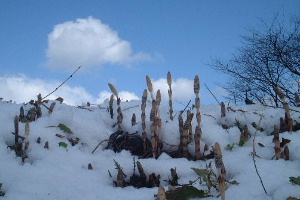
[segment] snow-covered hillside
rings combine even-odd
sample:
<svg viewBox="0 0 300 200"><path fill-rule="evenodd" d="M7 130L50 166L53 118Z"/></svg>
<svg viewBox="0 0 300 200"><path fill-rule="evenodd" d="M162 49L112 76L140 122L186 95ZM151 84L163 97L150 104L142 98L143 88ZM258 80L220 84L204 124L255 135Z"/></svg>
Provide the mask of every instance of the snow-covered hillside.
<svg viewBox="0 0 300 200"><path fill-rule="evenodd" d="M42 117L30 123L29 147L27 151L28 158L22 164L22 158L16 156L15 152L8 147L14 144L14 117L20 113L20 106L24 107L25 113L33 106L8 102L1 100L0 108L0 181L3 185L1 190L5 192L5 196L0 198L11 200L84 200L94 200L98 199L109 200L121 199L126 200L153 200L158 188L142 188L138 189L131 186L118 189L113 182L117 177L117 171L115 167L115 161L119 163L128 179L133 172L133 157L128 150L117 153L111 150L104 150L108 142L103 142L92 155L92 152L99 143L109 138L110 134L116 131L116 117L112 120L107 110L108 100L100 105L89 107L85 105L81 108L66 105L57 101L53 113L49 114L47 109L42 106ZM300 185L294 185L289 181L289 177L300 177L300 131L280 133L280 142L282 138L292 140L288 143L290 160L278 159L271 159L275 154L274 149L273 136L270 135L274 125L279 125L279 118L284 116L284 110L254 105L241 106L227 105L226 117L221 118L221 110L219 105L201 105L202 127L201 152L206 144L212 147L217 141L221 144L223 155L223 161L226 169L228 181L237 181L238 185L230 184L226 192L226 199L235 200L281 200L286 199L290 196L300 198ZM151 173L160 174L160 186L168 190L167 180L171 177L170 169L175 167L179 177L178 184L187 184L198 177L191 168L205 169L211 161L213 170L215 170L214 159L206 160L190 161L185 158L171 158L167 153L163 153L156 159L151 158L143 159L134 158L142 164L147 175ZM166 144L179 145L178 112L174 112L175 117L173 121L169 119L168 105L161 105L162 139L165 143L163 149L167 151L176 150L176 146L171 146ZM141 101L121 102L123 115L122 128L130 133L142 133L141 120ZM240 139L240 131L236 124L238 122L248 127L252 137L242 146L237 145ZM256 131L255 148L257 154L255 158L258 170L268 194L266 195L255 170L252 158L253 146L253 139ZM150 124L149 115L151 106L149 102L146 108L146 121L148 137L150 138ZM73 134L63 132L57 125L64 124L72 130ZM212 189L212 197L206 198L207 200L220 199L216 190ZM291 111L293 120L300 121L300 112ZM19 123L20 135L25 137L25 123ZM72 146L67 137L80 139L77 145ZM137 124L132 127L131 118L134 112L137 117ZM207 189L197 181L192 185L200 189ZM194 155L194 143L189 143L189 152ZM253 122L264 130L257 131L253 126ZM196 125L195 117L192 122L193 130ZM117 105L114 101L114 111L116 115ZM48 140L49 149L43 147ZM88 169L89 162L93 166L92 170ZM53 101L44 104L49 107ZM36 143L39 136L42 143ZM64 136L63 138L56 136L58 134ZM186 113L182 116L185 120ZM292 108L299 111L300 108ZM227 126L226 130L223 125Z"/></svg>

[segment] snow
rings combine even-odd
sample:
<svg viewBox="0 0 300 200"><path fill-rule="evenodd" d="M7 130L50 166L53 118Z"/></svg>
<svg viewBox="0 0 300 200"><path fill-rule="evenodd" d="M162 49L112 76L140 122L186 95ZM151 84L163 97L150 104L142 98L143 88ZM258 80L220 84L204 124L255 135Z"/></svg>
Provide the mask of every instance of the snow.
<svg viewBox="0 0 300 200"><path fill-rule="evenodd" d="M0 183L3 183L2 190L6 193L3 199L12 200L52 199L63 200L101 199L110 200L120 199L125 200L153 200L158 188L143 188L137 189L133 187L118 188L114 185L117 175L114 160L120 164L128 178L133 174L133 156L127 151L116 153L111 150L104 150L108 142L103 142L95 152L91 153L100 142L109 138L110 134L116 131L116 102L114 102L115 118L111 119L107 111L108 101L100 105L89 107L82 105L89 110L63 104L57 101L53 113L49 114L47 109L42 106L43 116L30 124L29 147L26 162L22 165L22 158L16 157L15 152L7 147L14 144L14 136L10 133L14 132L14 117L19 114L19 108L23 105L26 113L32 106L8 102L1 100L0 108ZM222 147L223 159L227 174L227 180L231 181L236 180L239 185L230 185L226 192L226 199L237 200L272 200L281 200L291 196L300 198L300 186L291 184L288 178L300 176L300 131L280 133L280 137L292 140L288 145L290 152L290 160L286 161L282 159L274 160L274 144L270 135L274 125L279 125L279 118L284 116L284 110L255 105L239 106L230 104L225 118L221 118L220 105L201 105L202 129L201 150L205 144L212 146L218 141ZM167 181L170 177L170 168L176 168L179 178L179 184L186 184L196 179L198 175L190 168L199 168L204 169L208 163L213 162L213 169L215 169L213 160L206 160L190 161L185 158L171 158L167 153L162 153L158 159L135 159L140 161L147 175L153 172L161 176L160 186L168 189ZM141 113L140 107L141 101L121 102L124 118L122 124L123 129L131 133L142 132L140 117ZM163 141L169 144L179 145L178 113L172 122L169 118L168 105L162 105L161 110ZM238 146L240 132L235 124L237 120L242 124L247 124L252 138L242 146ZM56 126L63 123L73 131L72 138L79 138L79 144L72 146L66 138L61 138L54 136L58 134L70 136L58 128L48 126ZM256 154L260 157L255 157L258 170L269 195L265 194L255 170L251 154L255 131L256 133L255 146ZM150 126L149 115L151 106L149 102L146 107L147 123L147 133L150 133ZM19 123L20 134L25 137L25 123ZM131 126L131 117L134 112L137 117L137 125ZM293 120L299 121L300 113L291 111ZM265 130L259 132L251 125L253 121ZM194 155L194 144L190 142L189 147L190 153ZM220 199L214 191L213 196L205 199L209 200ZM176 150L176 148L164 144L164 150ZM197 180L193 185L200 189L204 189ZM68 144L67 148L57 145L60 141ZM235 145L231 151L224 148L228 145ZM49 149L44 148L45 141L49 141ZM42 141L39 145L36 141L38 136ZM93 166L93 170L88 169L89 162ZM191 125L196 126L195 116ZM222 128L222 124L226 124L228 129ZM49 107L53 101L44 104ZM262 143L265 147L261 147L257 144ZM187 113L183 113L184 121ZM292 109L300 111L299 107ZM110 178L108 171L112 174Z"/></svg>

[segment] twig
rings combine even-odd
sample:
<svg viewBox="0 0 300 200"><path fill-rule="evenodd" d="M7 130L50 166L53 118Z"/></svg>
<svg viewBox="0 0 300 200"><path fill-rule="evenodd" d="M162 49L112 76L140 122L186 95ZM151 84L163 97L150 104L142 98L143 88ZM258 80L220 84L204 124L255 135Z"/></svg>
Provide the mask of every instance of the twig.
<svg viewBox="0 0 300 200"><path fill-rule="evenodd" d="M107 139L102 141L94 148L94 151L93 149L92 154L96 151L99 146L104 142L109 142L111 140Z"/></svg>
<svg viewBox="0 0 300 200"><path fill-rule="evenodd" d="M86 108L83 106L77 106L77 108L83 109L93 112L94 110L87 108Z"/></svg>
<svg viewBox="0 0 300 200"><path fill-rule="evenodd" d="M198 178L192 181L188 181L190 182L187 184L179 184L177 185L183 187L186 186L191 186L200 179L201 179L200 175Z"/></svg>
<svg viewBox="0 0 300 200"><path fill-rule="evenodd" d="M258 130L256 130L254 135L253 142L253 150L252 157L255 169L258 176L260 180L262 186L265 193L268 194L266 190L261 177L258 171L255 158L255 155L257 155L256 152L255 147L255 143L256 135ZM263 117L263 115L261 115L258 125L259 128Z"/></svg>
<svg viewBox="0 0 300 200"><path fill-rule="evenodd" d="M191 102L191 100L189 100L189 101L185 108L181 111L179 112L183 113L187 108Z"/></svg>
<svg viewBox="0 0 300 200"><path fill-rule="evenodd" d="M267 105L266 104L262 104L263 106L267 107L276 108L274 109L278 108L285 109L283 107L277 106L279 107ZM289 108L290 111L292 111L300 113L300 111Z"/></svg>
<svg viewBox="0 0 300 200"><path fill-rule="evenodd" d="M217 102L220 106L221 105L217 98L216 97L208 87L204 82L204 84L205 86L214 98Z"/></svg>
<svg viewBox="0 0 300 200"><path fill-rule="evenodd" d="M167 145L171 147L179 147L179 145L170 144L166 142L162 141L162 143Z"/></svg>
<svg viewBox="0 0 300 200"><path fill-rule="evenodd" d="M12 134L19 138L20 138L24 140L25 140L25 137L24 137L20 135L16 135L13 131Z"/></svg>
<svg viewBox="0 0 300 200"><path fill-rule="evenodd" d="M217 120L214 116L207 114L203 114L203 115L214 118L216 120Z"/></svg>
<svg viewBox="0 0 300 200"><path fill-rule="evenodd" d="M118 151L120 149L118 144L115 142L117 141L106 139L102 141L95 147L95 148L92 152L92 154L96 151L99 146L104 142L113 142L116 146L116 147Z"/></svg>
<svg viewBox="0 0 300 200"><path fill-rule="evenodd" d="M43 104L42 104L46 109L50 110L50 108Z"/></svg>
<svg viewBox="0 0 300 200"><path fill-rule="evenodd" d="M123 109L122 111L123 111L133 108L139 107L141 105L137 105L129 107Z"/></svg>
<svg viewBox="0 0 300 200"><path fill-rule="evenodd" d="M72 78L72 77L81 67L80 65L68 78L64 81L54 90L43 98L42 99L42 100L46 98L55 92L64 84L71 78Z"/></svg>

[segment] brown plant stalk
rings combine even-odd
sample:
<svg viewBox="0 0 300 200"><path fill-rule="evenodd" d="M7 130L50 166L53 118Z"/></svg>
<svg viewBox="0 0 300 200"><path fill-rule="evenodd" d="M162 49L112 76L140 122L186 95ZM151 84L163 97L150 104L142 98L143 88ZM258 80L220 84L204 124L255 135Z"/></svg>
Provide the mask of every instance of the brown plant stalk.
<svg viewBox="0 0 300 200"><path fill-rule="evenodd" d="M174 119L173 114L173 109L172 94L172 87L171 89L172 81L172 77L170 72L168 72L167 77L167 82L169 87L168 91L169 101L169 112L170 120L173 120Z"/></svg>
<svg viewBox="0 0 300 200"><path fill-rule="evenodd" d="M142 131L143 143L144 154L147 150L147 141L146 124L146 114L145 114L147 98L147 90L145 89L143 93L142 100L141 111L142 111L141 115L142 123L142 127L143 133Z"/></svg>
<svg viewBox="0 0 300 200"><path fill-rule="evenodd" d="M197 125L195 131L195 137L194 135L195 141L195 151L196 159L200 159L201 157L201 149L200 144L202 132L201 126L201 122L200 105L200 100L199 96L200 86L200 81L198 76L196 75L194 79L194 92L196 96L195 101L196 113Z"/></svg>

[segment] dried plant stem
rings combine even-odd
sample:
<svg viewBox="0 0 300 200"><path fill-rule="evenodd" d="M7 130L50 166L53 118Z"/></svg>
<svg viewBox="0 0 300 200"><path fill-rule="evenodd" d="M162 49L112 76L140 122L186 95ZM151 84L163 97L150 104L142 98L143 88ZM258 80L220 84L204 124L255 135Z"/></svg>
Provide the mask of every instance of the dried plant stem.
<svg viewBox="0 0 300 200"><path fill-rule="evenodd" d="M64 81L54 90L43 98L42 99L42 100L46 98L55 92L63 85L71 78L72 78L75 73L82 67L80 65L68 78Z"/></svg>
<svg viewBox="0 0 300 200"><path fill-rule="evenodd" d="M107 142L111 141L107 139L105 140L104 140L99 143L98 144L94 149L92 152L92 155L94 153L103 142Z"/></svg>
<svg viewBox="0 0 300 200"><path fill-rule="evenodd" d="M266 190L261 177L258 171L257 164L256 166L255 154L256 156L255 143L256 135L258 130L256 130L254 134L253 141L253 150L252 157L255 169L258 176L261 184L265 193L268 194ZM264 115L261 115L258 125L258 127L260 127L263 116Z"/></svg>
<svg viewBox="0 0 300 200"><path fill-rule="evenodd" d="M262 104L263 106L268 107L275 108L275 109L279 108L284 109L283 107L279 107L278 105L278 107L264 104ZM300 111L293 109L289 108L290 111L296 112L300 113Z"/></svg>

